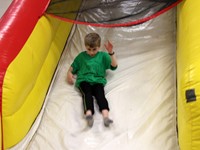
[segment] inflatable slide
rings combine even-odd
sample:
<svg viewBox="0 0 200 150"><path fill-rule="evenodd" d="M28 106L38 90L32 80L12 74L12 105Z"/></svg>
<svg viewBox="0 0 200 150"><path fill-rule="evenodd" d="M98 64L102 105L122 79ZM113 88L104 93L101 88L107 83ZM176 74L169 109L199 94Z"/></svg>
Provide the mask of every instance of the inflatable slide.
<svg viewBox="0 0 200 150"><path fill-rule="evenodd" d="M200 79L199 40L200 33L198 29L200 19L198 14L200 3L196 1L163 0L159 1L149 0L115 0L109 1L69 0L57 1L59 0L27 1L14 0L3 4L1 8L0 31L0 77L1 149L18 150L87 150L107 150L111 149L120 150L161 150L200 150L200 125L199 83ZM103 45L108 40L112 42L119 66L116 71L108 71L106 77L108 81L105 87L105 92L110 108L110 116L115 122L108 128L103 125L102 116L98 110L98 106L95 102L94 124L92 128L88 127L83 114L82 98L78 89L73 85L69 85L66 80L67 71L73 60L81 51L85 51L83 39L86 33L95 32L101 36L101 51L106 51Z"/></svg>

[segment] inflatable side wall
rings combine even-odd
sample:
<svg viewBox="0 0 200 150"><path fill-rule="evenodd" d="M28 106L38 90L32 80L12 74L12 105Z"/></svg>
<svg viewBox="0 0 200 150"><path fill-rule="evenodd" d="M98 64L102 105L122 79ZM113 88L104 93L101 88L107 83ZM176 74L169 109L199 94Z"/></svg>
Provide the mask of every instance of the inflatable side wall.
<svg viewBox="0 0 200 150"><path fill-rule="evenodd" d="M11 147L21 141L30 129L42 107L47 92L59 60L69 34L71 30L72 24L67 23L60 20L43 15L45 10L49 3L48 0L23 1L14 0L2 18L0 26L1 38L0 45L1 49L0 54L1 65L0 72L0 83L1 119L1 148L6 149Z"/></svg>
<svg viewBox="0 0 200 150"><path fill-rule="evenodd" d="M199 14L200 10L200 1L196 0L185 0L179 5L178 10L178 29L177 33L178 37L177 44L177 71L178 103L178 130L180 150L200 150L200 27L199 29L200 23L200 18Z"/></svg>
<svg viewBox="0 0 200 150"><path fill-rule="evenodd" d="M54 19L43 16L39 20L32 33L30 37L20 52L16 57L9 65L4 78L3 91L2 99L4 100L3 105L3 116L2 120L3 124L4 141L5 147L9 147L16 143L24 137L30 128L38 114L40 110L46 95L47 91L63 49L68 35L71 29L71 25L66 26L65 23L56 21Z"/></svg>
<svg viewBox="0 0 200 150"><path fill-rule="evenodd" d="M1 20L0 25L0 93L1 131L0 129L1 137L1 148L6 149L13 146L23 139L31 127L41 108L43 103L49 86L66 41L71 29L72 25L47 16L43 15L45 8L48 6L49 0L36 0L32 1L26 0L22 1L14 0L9 8ZM180 150L200 150L200 101L199 97L200 85L200 46L199 42L200 36L200 32L199 28L200 22L199 12L200 8L200 1L194 1L184 0L178 8L178 15L177 19L178 25L177 38L177 70L178 120L178 127Z"/></svg>

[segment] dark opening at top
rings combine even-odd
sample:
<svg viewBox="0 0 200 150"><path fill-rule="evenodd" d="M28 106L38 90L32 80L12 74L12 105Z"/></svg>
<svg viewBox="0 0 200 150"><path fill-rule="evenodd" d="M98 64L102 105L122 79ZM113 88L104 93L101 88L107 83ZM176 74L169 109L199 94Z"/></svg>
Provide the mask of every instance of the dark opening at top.
<svg viewBox="0 0 200 150"><path fill-rule="evenodd" d="M130 26L139 24L149 20L161 14L177 5L177 4L183 0L51 0L51 1L46 11L46 13L67 21L75 23L92 25L97 26L113 27L124 26Z"/></svg>

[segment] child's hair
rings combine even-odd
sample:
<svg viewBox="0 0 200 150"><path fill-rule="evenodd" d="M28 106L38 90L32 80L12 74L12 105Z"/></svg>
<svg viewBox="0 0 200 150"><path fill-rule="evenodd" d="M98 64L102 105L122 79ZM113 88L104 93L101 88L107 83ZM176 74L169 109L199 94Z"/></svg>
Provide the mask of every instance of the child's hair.
<svg viewBox="0 0 200 150"><path fill-rule="evenodd" d="M85 43L85 46L88 46L93 48L96 47L100 47L101 41L101 37L96 33L90 33L85 36L85 41L84 39Z"/></svg>

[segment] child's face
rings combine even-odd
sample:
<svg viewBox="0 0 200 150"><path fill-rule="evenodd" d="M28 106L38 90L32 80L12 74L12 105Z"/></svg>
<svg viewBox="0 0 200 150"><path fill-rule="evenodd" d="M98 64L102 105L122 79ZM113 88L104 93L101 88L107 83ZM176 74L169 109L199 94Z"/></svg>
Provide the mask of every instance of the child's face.
<svg viewBox="0 0 200 150"><path fill-rule="evenodd" d="M94 57L97 53L99 49L99 47L94 47L86 46L86 50L87 54L91 56L92 57Z"/></svg>

